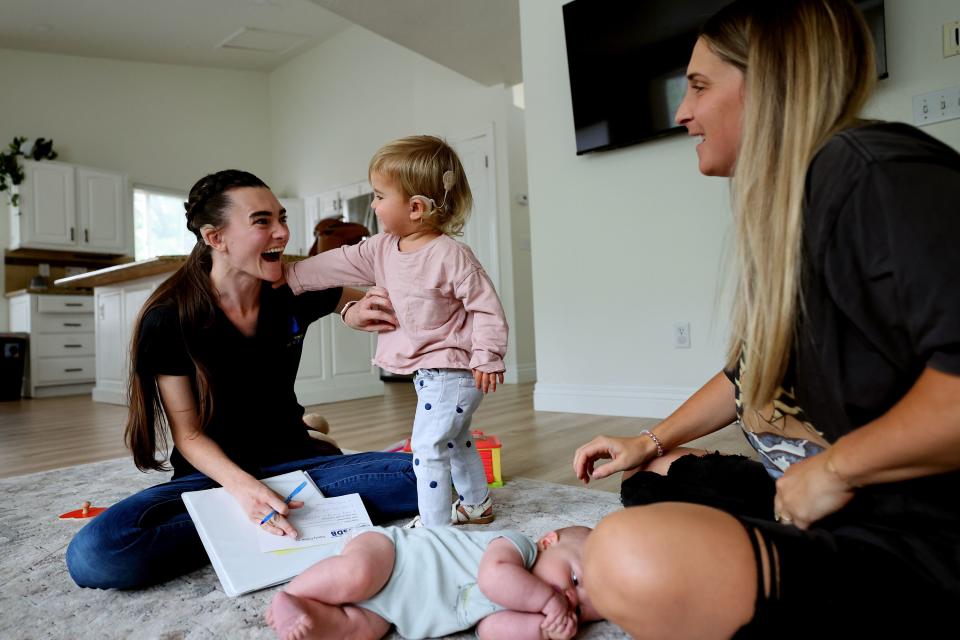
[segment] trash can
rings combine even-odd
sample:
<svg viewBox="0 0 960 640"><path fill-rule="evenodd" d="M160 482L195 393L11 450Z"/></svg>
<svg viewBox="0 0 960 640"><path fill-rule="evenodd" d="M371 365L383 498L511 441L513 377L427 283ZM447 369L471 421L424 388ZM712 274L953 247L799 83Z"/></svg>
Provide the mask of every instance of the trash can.
<svg viewBox="0 0 960 640"><path fill-rule="evenodd" d="M22 392L24 368L27 351L27 344L28 334L16 333L0 333L0 401L20 400Z"/></svg>

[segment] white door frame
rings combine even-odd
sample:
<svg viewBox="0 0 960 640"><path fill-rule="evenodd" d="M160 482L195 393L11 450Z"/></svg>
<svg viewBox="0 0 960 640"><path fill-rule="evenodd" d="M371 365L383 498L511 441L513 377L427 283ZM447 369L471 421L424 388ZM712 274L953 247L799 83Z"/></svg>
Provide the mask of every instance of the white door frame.
<svg viewBox="0 0 960 640"><path fill-rule="evenodd" d="M486 227L477 230L486 236L489 243L491 254L490 258L491 264L487 265L488 273L498 292L502 292L500 261L499 218L500 210L497 198L497 173L495 149L494 122L472 129L463 130L450 137L449 141L455 150L459 143L479 138L483 139L487 161L488 174L486 198L490 205L492 214Z"/></svg>

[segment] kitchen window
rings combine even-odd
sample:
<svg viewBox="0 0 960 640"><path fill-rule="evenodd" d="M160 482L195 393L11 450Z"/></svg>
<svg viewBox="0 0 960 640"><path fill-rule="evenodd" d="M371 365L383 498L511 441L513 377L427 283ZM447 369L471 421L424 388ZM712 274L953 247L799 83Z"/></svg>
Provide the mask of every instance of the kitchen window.
<svg viewBox="0 0 960 640"><path fill-rule="evenodd" d="M135 257L138 261L162 255L188 255L197 241L195 237L187 228L183 204L187 198L186 194L144 186L136 186L134 190L134 223Z"/></svg>

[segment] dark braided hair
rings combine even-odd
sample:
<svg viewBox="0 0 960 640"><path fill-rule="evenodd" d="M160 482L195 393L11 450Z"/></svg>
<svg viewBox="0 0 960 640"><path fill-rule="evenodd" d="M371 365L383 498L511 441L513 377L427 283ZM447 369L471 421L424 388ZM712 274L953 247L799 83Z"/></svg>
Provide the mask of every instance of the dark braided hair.
<svg viewBox="0 0 960 640"><path fill-rule="evenodd" d="M246 171L231 169L207 175L194 184L184 205L186 219L188 229L193 232L199 242L202 242L201 229L208 224L218 229L226 223L226 210L230 203L227 192L235 188L250 187L270 188L256 176Z"/></svg>
<svg viewBox="0 0 960 640"><path fill-rule="evenodd" d="M200 330L211 327L215 319L218 298L209 277L212 266L211 248L203 241L201 232L205 227L222 228L227 223L232 202L229 192L235 189L249 187L270 189L267 185L255 175L244 171L230 169L207 175L194 184L184 205L187 227L197 237L197 242L184 264L156 289L144 305L138 318L131 345L128 418L125 431L125 439L133 454L135 465L142 470L166 470L166 457L157 458L158 447L165 454L168 445L165 418L155 378L140 376L138 347L144 318L153 308L173 304L178 312L183 340L195 368L195 394L201 429L205 428L213 415L214 399L210 391L208 369L205 363L195 357L193 348Z"/></svg>

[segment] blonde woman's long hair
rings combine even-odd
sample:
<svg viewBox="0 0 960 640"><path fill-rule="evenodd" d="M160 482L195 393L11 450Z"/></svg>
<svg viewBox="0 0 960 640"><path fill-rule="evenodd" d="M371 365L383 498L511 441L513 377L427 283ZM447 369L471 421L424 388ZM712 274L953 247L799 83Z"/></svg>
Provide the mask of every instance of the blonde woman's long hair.
<svg viewBox="0 0 960 640"><path fill-rule="evenodd" d="M744 72L745 88L742 135L732 182L732 195L737 243L738 282L733 304L732 333L726 362L729 368L741 363L741 400L745 409L758 409L772 400L787 370L802 309L801 268L804 193L807 170L814 156L832 135L858 123L858 116L872 90L876 77L874 45L862 15L849 0L738 0L711 18L700 33L714 54Z"/></svg>
<svg viewBox="0 0 960 640"><path fill-rule="evenodd" d="M375 153L369 164L368 175L376 173L397 181L406 198L422 196L433 201L433 208L423 216L421 223L438 232L453 236L460 236L472 207L472 194L462 165L455 151L442 138L426 135L416 135L398 139L386 144ZM449 174L445 185L444 174Z"/></svg>

